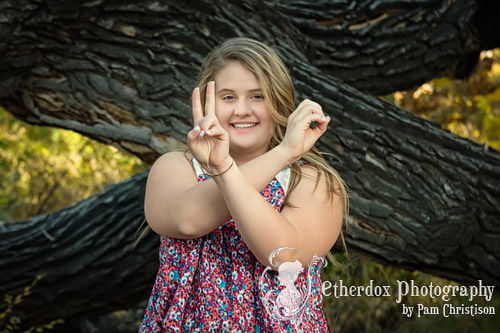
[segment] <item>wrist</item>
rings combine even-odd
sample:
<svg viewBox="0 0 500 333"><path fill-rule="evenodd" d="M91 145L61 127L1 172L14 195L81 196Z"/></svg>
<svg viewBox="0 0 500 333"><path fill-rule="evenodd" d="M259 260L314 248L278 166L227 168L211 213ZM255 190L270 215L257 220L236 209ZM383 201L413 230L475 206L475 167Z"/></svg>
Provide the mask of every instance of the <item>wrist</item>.
<svg viewBox="0 0 500 333"><path fill-rule="evenodd" d="M230 155L227 160L219 166L217 167L213 167L209 174L212 178L213 177L219 176L227 172L232 168L235 163L235 161Z"/></svg>
<svg viewBox="0 0 500 333"><path fill-rule="evenodd" d="M281 161L287 166L293 163L299 159L300 159L300 155L299 157L294 156L294 155L291 150L286 147L282 144L280 144L274 148L273 149L278 156L277 158Z"/></svg>

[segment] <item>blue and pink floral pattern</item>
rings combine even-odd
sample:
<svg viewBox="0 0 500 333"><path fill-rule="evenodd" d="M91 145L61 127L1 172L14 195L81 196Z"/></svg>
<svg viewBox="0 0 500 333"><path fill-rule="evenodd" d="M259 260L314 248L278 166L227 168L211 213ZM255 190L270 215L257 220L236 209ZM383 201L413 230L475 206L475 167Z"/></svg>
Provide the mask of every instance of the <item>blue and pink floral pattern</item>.
<svg viewBox="0 0 500 333"><path fill-rule="evenodd" d="M221 332L297 332L292 322L273 319L262 306L261 296L269 290L279 291L278 273L273 272L265 275L264 290L259 289L259 280L265 268L255 257L245 244L232 219L214 231L198 239L184 240L162 237L159 251L160 263L159 269L139 332ZM301 330L305 332L329 332L322 309L321 282L318 268L313 276L312 296L308 301L307 315L303 318ZM277 178L274 178L260 194L278 211L282 209L285 193ZM300 288L307 288L307 269L297 278L296 285ZM201 174L197 177L199 182L209 179L208 174Z"/></svg>

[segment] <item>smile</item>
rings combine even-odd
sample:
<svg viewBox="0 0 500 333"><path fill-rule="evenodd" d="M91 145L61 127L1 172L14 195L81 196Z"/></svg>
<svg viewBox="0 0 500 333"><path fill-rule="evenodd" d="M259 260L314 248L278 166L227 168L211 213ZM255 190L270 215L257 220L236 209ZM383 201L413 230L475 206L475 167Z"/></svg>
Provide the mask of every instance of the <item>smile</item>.
<svg viewBox="0 0 500 333"><path fill-rule="evenodd" d="M233 124L231 125L237 129L248 128L250 128L254 127L258 124L256 123L248 123L246 124Z"/></svg>

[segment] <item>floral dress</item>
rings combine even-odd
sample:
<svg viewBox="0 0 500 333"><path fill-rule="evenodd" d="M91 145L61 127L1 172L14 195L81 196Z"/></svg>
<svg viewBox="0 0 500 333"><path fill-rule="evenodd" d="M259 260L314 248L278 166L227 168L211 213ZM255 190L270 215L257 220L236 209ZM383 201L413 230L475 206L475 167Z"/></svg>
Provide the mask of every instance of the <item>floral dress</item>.
<svg viewBox="0 0 500 333"><path fill-rule="evenodd" d="M232 218L213 232L196 239L185 240L162 237L159 252L160 263L158 272L139 332L226 332L329 332L322 309L321 282L318 268L312 271L309 282L307 269L300 273L295 283L298 288L303 290L310 284L310 296L304 301L305 309L299 319L283 320L276 316L264 306L263 296L276 296L283 288L278 280L278 273L266 269L255 257L245 244ZM291 171L286 167L260 193L277 211L281 211ZM197 161L192 159L199 183L210 178L202 169Z"/></svg>

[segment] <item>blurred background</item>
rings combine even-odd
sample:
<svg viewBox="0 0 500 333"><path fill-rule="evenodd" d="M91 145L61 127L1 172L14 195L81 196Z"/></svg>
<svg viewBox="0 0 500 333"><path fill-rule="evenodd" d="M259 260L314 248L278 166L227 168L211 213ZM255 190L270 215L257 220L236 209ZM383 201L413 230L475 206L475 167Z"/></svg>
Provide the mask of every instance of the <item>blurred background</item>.
<svg viewBox="0 0 500 333"><path fill-rule="evenodd" d="M117 183L149 167L134 156L121 153L116 148L104 145L71 131L47 127L31 126L15 119L0 107L0 208L0 226L13 220L19 220L56 211L100 191L109 185ZM412 90L396 92L381 98L426 119L440 123L443 128L483 145L487 149L493 148L500 151L500 49L482 51L477 70L466 80L453 80L446 78L437 78ZM455 315L445 318L441 315L408 318L401 314L401 304L396 303L394 292L392 297L324 297L324 308L331 332L497 332L500 322L500 315ZM334 282L340 280L346 285L368 285L372 279L375 285L390 285L395 289L397 280L413 281L420 286L457 284L452 281L415 271L409 271L379 264L356 254L336 254L337 264L329 263L323 274L323 279ZM64 328L83 332L136 332L146 303L146 299L141 304L123 304L123 310L95 318L89 318L70 328L57 321L32 329L37 332L47 332ZM0 307L0 332L14 332L16 325L23 320L12 314L17 304L30 294L30 289L37 287L35 281L20 295L3 295ZM500 298L497 292L490 302L483 302L481 297L471 302L465 297L454 297L449 302L455 305L470 304L500 308ZM428 297L407 297L402 302L412 306L419 304L441 306L444 302L440 299L433 300Z"/></svg>

